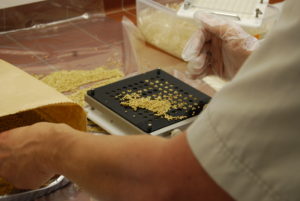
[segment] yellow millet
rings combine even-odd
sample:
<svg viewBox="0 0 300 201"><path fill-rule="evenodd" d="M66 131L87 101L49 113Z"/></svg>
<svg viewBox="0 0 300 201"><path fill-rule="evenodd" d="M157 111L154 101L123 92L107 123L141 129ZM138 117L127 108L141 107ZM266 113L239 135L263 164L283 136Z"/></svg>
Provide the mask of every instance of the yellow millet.
<svg viewBox="0 0 300 201"><path fill-rule="evenodd" d="M71 94L67 95L71 100L83 107L85 106L85 104L84 97L87 91L92 89L95 88L109 84L121 80L119 79L123 79L122 78L121 76L119 77L111 78L107 80L99 82L98 82L89 87L82 89L78 90L75 92Z"/></svg>
<svg viewBox="0 0 300 201"><path fill-rule="evenodd" d="M143 97L140 94L136 93L130 93L132 94L127 94L120 99L121 101L121 105L128 106L132 108L133 110L137 110L139 108L148 110L154 113L154 115L163 117L164 118L168 120L172 120L181 119L185 118L185 116L172 116L166 113L172 108L172 105L170 101L162 98L163 97L159 96L156 98L152 98L151 96Z"/></svg>
<svg viewBox="0 0 300 201"><path fill-rule="evenodd" d="M120 70L116 69L112 70L100 67L93 70L74 70L68 71L64 70L55 72L46 76L44 75L32 75L41 80L48 85L53 87L57 90L61 92L65 92L66 96L67 96L76 103L83 107L85 106L84 96L88 90L109 84L117 81L123 78L124 74ZM89 132L96 132L107 133L106 131L94 124L89 123L87 128ZM114 62L109 66L115 67L120 62Z"/></svg>
<svg viewBox="0 0 300 201"><path fill-rule="evenodd" d="M60 92L65 92L73 90L83 85L91 83L97 81L109 79L116 77L123 77L124 75L121 71L117 69L109 70L102 67L100 67L93 70L75 70L67 71L65 70L52 73L42 78L41 80L50 86L54 87L54 88Z"/></svg>

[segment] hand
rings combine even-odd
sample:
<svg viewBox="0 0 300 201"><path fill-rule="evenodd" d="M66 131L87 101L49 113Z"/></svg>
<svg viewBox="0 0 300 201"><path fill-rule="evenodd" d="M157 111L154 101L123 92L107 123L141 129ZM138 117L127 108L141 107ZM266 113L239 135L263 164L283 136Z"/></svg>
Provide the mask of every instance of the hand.
<svg viewBox="0 0 300 201"><path fill-rule="evenodd" d="M65 125L60 124L38 123L33 125L14 129L0 134L0 177L4 178L18 188L23 189L35 189L46 183L52 177L57 173L51 169L51 164L53 161L54 155L57 151L59 147L59 141L65 135L61 134L66 130L70 130L71 128Z"/></svg>
<svg viewBox="0 0 300 201"><path fill-rule="evenodd" d="M248 34L238 25L219 17L210 14L206 14L199 12L197 12L194 17L196 21L202 23L203 28L197 31L189 40L183 51L182 58L188 62L188 71L190 76L194 79L203 77L207 75L217 75L224 79L228 80L234 77L234 76L243 64L250 54L256 47L258 43L256 38Z"/></svg>

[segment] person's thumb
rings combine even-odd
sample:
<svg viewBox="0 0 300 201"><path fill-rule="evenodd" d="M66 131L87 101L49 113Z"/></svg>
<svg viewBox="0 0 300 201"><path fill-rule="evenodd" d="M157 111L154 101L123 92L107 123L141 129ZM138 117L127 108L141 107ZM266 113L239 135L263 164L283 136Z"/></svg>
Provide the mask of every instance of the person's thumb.
<svg viewBox="0 0 300 201"><path fill-rule="evenodd" d="M187 67L188 71L187 72L190 78L193 79L199 78L205 76L206 74L206 69L207 71L206 65L207 61L207 56L206 52L204 52L199 55L199 56L194 58L189 61Z"/></svg>
<svg viewBox="0 0 300 201"><path fill-rule="evenodd" d="M194 58L198 57L199 54L204 45L206 38L205 40L205 36L202 30L200 29L193 34L186 44L182 52L182 56L181 54L183 60L188 61L192 60Z"/></svg>

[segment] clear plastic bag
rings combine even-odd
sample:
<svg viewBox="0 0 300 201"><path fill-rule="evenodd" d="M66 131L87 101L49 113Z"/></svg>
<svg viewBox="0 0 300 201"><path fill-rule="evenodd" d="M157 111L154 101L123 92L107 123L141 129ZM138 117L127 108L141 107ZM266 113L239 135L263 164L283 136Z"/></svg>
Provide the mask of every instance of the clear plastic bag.
<svg viewBox="0 0 300 201"><path fill-rule="evenodd" d="M121 68L122 58L122 28L121 23L107 17L103 14L92 14L86 13L84 15L66 20L44 24L37 25L29 28L16 30L11 32L0 33L0 58L32 74L43 74L45 75L58 70L91 69L102 66L109 68Z"/></svg>
<svg viewBox="0 0 300 201"><path fill-rule="evenodd" d="M53 0L49 1L43 1L20 6L5 8L0 10L0 32L9 31L25 28L31 27L35 25L49 23L67 19L83 15L85 13L104 13L104 6L102 0L88 0L90 1L82 0Z"/></svg>

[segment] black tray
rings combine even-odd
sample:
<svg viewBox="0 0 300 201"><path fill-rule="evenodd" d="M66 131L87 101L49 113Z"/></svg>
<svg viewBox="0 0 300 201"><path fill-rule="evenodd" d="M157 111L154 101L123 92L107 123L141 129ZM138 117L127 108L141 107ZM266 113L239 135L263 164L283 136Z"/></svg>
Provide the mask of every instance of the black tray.
<svg viewBox="0 0 300 201"><path fill-rule="evenodd" d="M120 116L146 133L150 133L178 122L197 115L202 111L204 105L208 103L210 99L210 97L199 91L160 69L157 69L135 76L101 87L88 91L87 94ZM127 106L121 105L120 95L125 92L130 93L141 91L142 89L142 97L147 97L159 94L165 94L177 96L180 95L180 100L187 103L187 107L172 110L168 112L169 115L174 116L186 116L183 119L171 120L158 116L154 115L154 113L145 109L137 109L136 111Z"/></svg>

